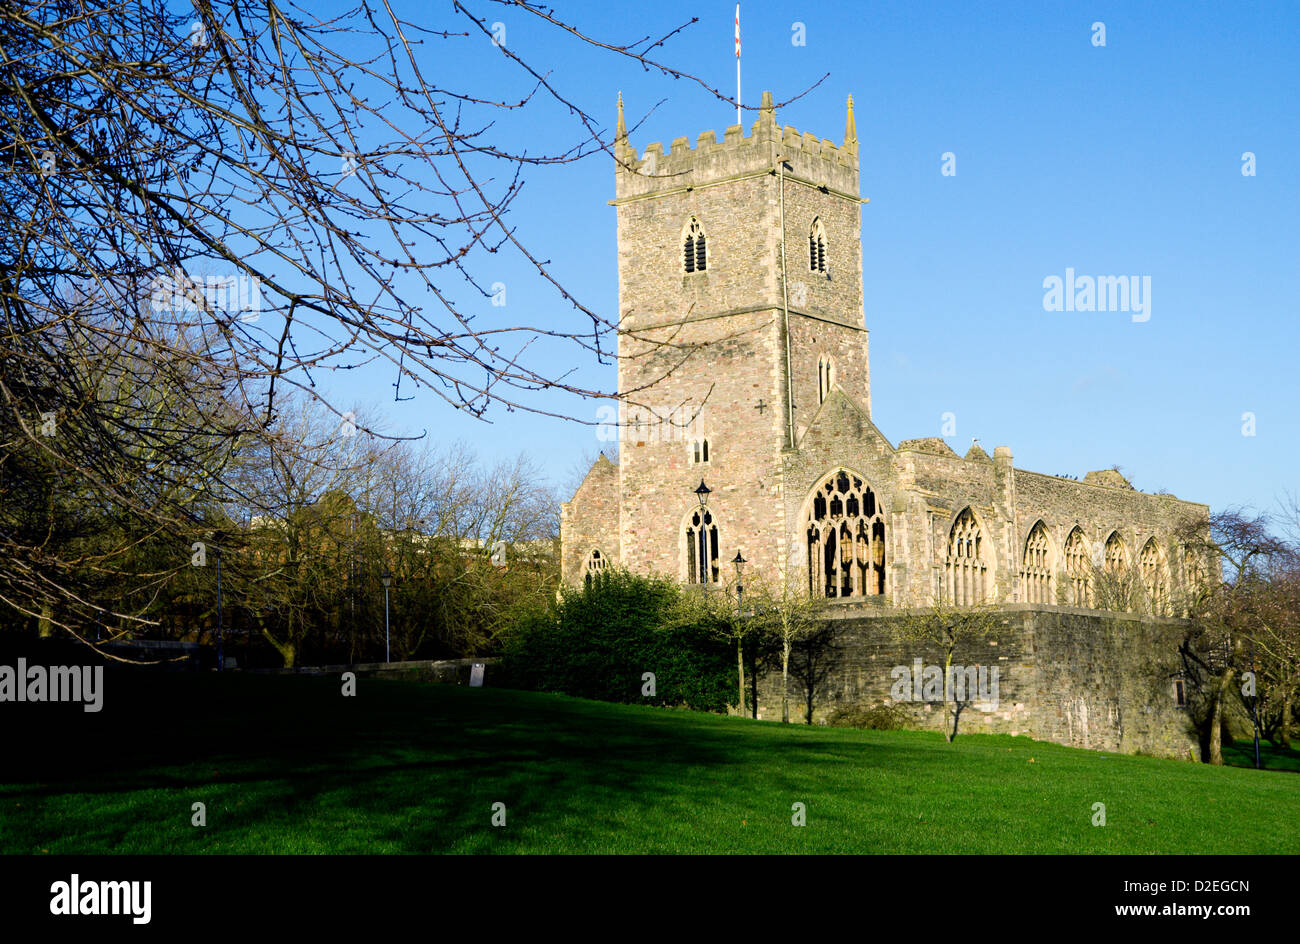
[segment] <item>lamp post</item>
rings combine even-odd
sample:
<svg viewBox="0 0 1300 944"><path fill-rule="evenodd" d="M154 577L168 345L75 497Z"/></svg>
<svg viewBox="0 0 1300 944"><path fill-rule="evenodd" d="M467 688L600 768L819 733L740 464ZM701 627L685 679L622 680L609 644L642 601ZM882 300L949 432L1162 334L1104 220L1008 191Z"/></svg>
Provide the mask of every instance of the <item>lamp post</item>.
<svg viewBox="0 0 1300 944"><path fill-rule="evenodd" d="M742 605L743 587L742 583L743 567L746 561L738 550L736 557L731 561L736 571L737 582L736 586L737 598L737 610L738 618L736 635L737 645L739 691L739 713L743 717L745 712L744 670L743 659L743 625L744 619Z"/></svg>
<svg viewBox="0 0 1300 944"><path fill-rule="evenodd" d="M736 557L731 562L735 569L737 578L736 590L737 590L738 615L743 619L742 606L743 584L742 586L743 567L747 562L738 550Z"/></svg>
<svg viewBox="0 0 1300 944"><path fill-rule="evenodd" d="M389 608L389 590L392 580L391 572L386 568L381 578L385 591L385 625L386 663L390 662Z"/></svg>
<svg viewBox="0 0 1300 944"><path fill-rule="evenodd" d="M707 505L708 497L711 491L702 479L695 492L699 501L700 513L700 526L697 537L699 548L697 563L701 584L707 592L709 582L708 577L708 548Z"/></svg>

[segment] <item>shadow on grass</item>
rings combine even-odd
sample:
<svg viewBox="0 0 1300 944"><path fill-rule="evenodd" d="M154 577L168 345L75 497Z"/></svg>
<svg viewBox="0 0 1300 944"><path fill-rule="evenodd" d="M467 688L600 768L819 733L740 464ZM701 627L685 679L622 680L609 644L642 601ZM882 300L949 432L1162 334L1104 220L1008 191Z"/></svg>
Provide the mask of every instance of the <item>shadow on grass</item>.
<svg viewBox="0 0 1300 944"><path fill-rule="evenodd" d="M1300 751L1293 747L1288 749L1273 745L1264 739L1260 741L1260 757L1262 768L1266 770L1300 772ZM1236 767L1255 768L1255 756L1253 740L1240 740L1223 746L1223 751L1225 764Z"/></svg>
<svg viewBox="0 0 1300 944"><path fill-rule="evenodd" d="M6 773L0 820L24 802L33 845L86 834L86 822L126 799L116 844L152 822L155 829L189 825L189 797L237 809L230 837L239 847L263 847L287 826L323 817L340 822L330 851L365 851L366 842L347 825L390 820L396 825L368 837L397 851L500 849L510 835L529 843L528 830L489 834L493 803L505 803L507 818L564 832L549 839L586 848L610 831L607 818L649 807L698 811L722 794L740 789L795 791L802 778L781 773L814 762L825 769L851 764L862 769L885 761L860 745L828 745L814 731L687 712L609 705L508 691L360 680L357 697L343 697L336 679L162 674L118 669L106 674L104 710L94 714L66 705L16 705L9 748L23 763ZM168 828L182 848L199 841L200 832ZM891 753L891 764L909 749L900 744ZM739 726L758 737L736 738ZM4 834L23 836L21 824Z"/></svg>
<svg viewBox="0 0 1300 944"><path fill-rule="evenodd" d="M160 674L121 670L107 674L104 711L93 715L65 705L6 705L8 766L0 792L0 850L12 852L297 852L1042 851L1185 851L1229 837L1240 851L1297 850L1269 824L1300 813L1300 799L1271 776L1075 750L1007 736L969 735L947 746L938 733L849 731L594 702L514 691L360 680L356 697L342 697L339 679ZM1107 799L1116 828L1092 829L1090 803ZM807 804L810 828L791 828L794 802ZM191 826L192 804L206 803L207 827ZM508 828L493 827L494 804L503 804ZM1203 798L1191 807L1188 790Z"/></svg>

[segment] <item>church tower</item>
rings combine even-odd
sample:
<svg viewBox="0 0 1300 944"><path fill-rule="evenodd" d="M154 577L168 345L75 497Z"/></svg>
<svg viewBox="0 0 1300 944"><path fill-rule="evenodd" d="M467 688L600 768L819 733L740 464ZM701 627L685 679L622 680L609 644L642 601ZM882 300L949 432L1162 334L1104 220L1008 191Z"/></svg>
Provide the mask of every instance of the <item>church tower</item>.
<svg viewBox="0 0 1300 944"><path fill-rule="evenodd" d="M674 140L668 153L656 142L639 154L627 139L621 95L615 148L620 330L618 387L623 406L618 484L619 524L617 556L633 572L662 572L688 582L728 583L737 550L752 563L747 572L778 576L790 554L782 478L786 460L831 390L838 387L870 413L867 338L863 314L858 149L851 97L843 144L778 126L771 94L766 92L749 136L736 124L718 142L713 131L701 133L693 149L685 136ZM711 491L703 513L694 493L702 480Z"/></svg>

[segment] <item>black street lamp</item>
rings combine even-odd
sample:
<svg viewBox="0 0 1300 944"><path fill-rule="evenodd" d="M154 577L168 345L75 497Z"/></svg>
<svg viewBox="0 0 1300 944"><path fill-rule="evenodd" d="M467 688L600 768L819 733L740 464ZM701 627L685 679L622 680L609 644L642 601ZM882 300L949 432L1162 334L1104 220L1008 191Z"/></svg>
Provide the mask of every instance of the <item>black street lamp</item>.
<svg viewBox="0 0 1300 944"><path fill-rule="evenodd" d="M741 582L743 574L743 567L747 562L738 550L736 557L731 561L736 571L737 581L738 615L740 615L741 599L743 592L743 586Z"/></svg>
<svg viewBox="0 0 1300 944"><path fill-rule="evenodd" d="M392 581L392 573L386 568L381 577L382 582L385 589L385 621L386 663L390 662L389 606L389 591Z"/></svg>
<svg viewBox="0 0 1300 944"><path fill-rule="evenodd" d="M697 535L698 551L696 562L699 572L699 582L707 593L709 581L708 528L709 519L707 507L708 497L711 491L702 479L699 486L694 490L699 502L699 518L700 524Z"/></svg>
<svg viewBox="0 0 1300 944"><path fill-rule="evenodd" d="M737 611L738 619L736 630L737 654L739 678L739 712L742 717L745 713L744 666L743 650L744 618L742 606L743 587L742 583L743 567L746 561L738 550L737 555L731 562L736 572Z"/></svg>

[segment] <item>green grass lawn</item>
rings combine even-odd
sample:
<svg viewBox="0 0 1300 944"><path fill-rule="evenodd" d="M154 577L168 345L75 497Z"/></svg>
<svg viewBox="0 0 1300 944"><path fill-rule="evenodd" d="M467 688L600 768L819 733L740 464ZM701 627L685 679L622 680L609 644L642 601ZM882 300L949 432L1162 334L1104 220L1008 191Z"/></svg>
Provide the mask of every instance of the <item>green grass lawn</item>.
<svg viewBox="0 0 1300 944"><path fill-rule="evenodd" d="M965 735L950 745L934 733L861 731L792 725L500 690L361 680L356 698L344 698L335 679L242 676L117 674L106 679L105 710L92 715L72 706L4 705L6 763L0 793L0 850L11 853L388 852L600 852L1107 853L1300 852L1300 776L1076 750L1009 736ZM207 804L207 826L191 826L193 803ZM493 803L506 804L506 826L491 826ZM1106 804L1106 826L1090 825L1097 801ZM806 806L807 826L791 825L795 802Z"/></svg>

